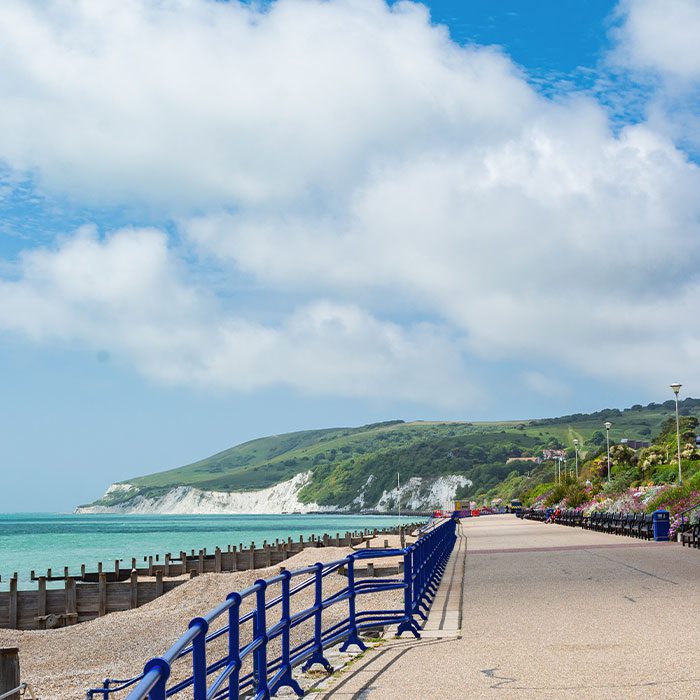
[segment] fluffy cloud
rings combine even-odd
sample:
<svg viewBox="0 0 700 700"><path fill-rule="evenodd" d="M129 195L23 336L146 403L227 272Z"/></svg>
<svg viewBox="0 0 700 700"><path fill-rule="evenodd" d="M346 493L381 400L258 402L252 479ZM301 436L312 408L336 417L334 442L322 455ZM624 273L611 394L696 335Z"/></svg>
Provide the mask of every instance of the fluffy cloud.
<svg viewBox="0 0 700 700"><path fill-rule="evenodd" d="M427 144L451 148L468 134L485 136L512 128L538 102L507 59L488 49L462 49L451 43L445 30L431 27L425 7L403 1L390 8L381 0L279 0L263 11L253 4L204 0L125 0L95 3L90 0L7 0L0 4L0 92L4 100L0 118L0 158L18 170L37 170L44 186L103 200L138 199L167 208L220 205L307 206L355 185L372 163L422 152Z"/></svg>
<svg viewBox="0 0 700 700"><path fill-rule="evenodd" d="M700 77L700 53L697 47L700 30L700 3L696 0L665 0L661 2L654 0L623 0L619 6L618 11L622 18L622 24L616 35L618 42L616 52L618 60L633 68L653 71L681 81L697 81Z"/></svg>
<svg viewBox="0 0 700 700"><path fill-rule="evenodd" d="M617 44L611 58L613 62L632 72L635 79L650 86L651 92L647 107L649 121L656 129L667 133L678 142L683 143L697 154L700 150L700 116L697 109L700 86L700 52L697 47L700 30L700 2L696 0L666 0L662 3L651 0L623 0L618 9L621 24L614 33Z"/></svg>
<svg viewBox="0 0 700 700"><path fill-rule="evenodd" d="M169 251L163 233L125 230L103 242L86 233L64 241L58 249L25 254L19 280L2 284L2 326L40 338L58 338L117 349L152 377L246 390L282 383L306 391L442 401L475 394L460 368L464 350L478 361L508 359L653 386L673 376L700 382L696 355L700 339L693 316L700 303L700 172L657 120L613 130L604 107L579 95L543 99L508 58L493 48L456 46L420 5L369 0L279 0L264 10L237 2L128 0L108 3L5 0L0 6L0 160L15 171L35 173L42 187L105 203L143 203L179 221L179 232L201 257L184 264ZM680 63L650 35L655 3L631 0L624 4L618 61L688 79L695 70L692 57ZM303 299L298 308L272 325L227 308L207 286L202 260L239 280L241 274L278 306L288 306L288 295ZM665 20L692 25L696 3L674 0ZM549 372L526 375L541 388Z"/></svg>
<svg viewBox="0 0 700 700"><path fill-rule="evenodd" d="M227 312L209 294L185 282L180 264L160 231L126 229L100 241L94 229L86 228L63 240L54 250L37 249L23 255L15 281L0 282L0 327L39 341L58 341L109 350L133 363L142 372L163 382L248 391L273 386L288 386L310 394L338 393L358 397L385 397L450 405L475 397L475 389L464 379L458 345L448 332L428 323L405 328L380 320L352 305L318 301L301 307L275 325L265 325Z"/></svg>

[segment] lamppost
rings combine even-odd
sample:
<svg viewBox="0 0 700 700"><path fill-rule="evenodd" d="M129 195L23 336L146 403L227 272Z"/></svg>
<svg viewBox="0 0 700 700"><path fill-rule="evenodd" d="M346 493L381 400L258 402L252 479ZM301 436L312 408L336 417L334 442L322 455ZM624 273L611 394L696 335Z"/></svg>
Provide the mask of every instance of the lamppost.
<svg viewBox="0 0 700 700"><path fill-rule="evenodd" d="M574 438L573 443L574 441L575 453L575 474L577 480L578 478L578 450L579 440Z"/></svg>
<svg viewBox="0 0 700 700"><path fill-rule="evenodd" d="M678 465L678 482L680 486L682 483L681 450L679 420L679 392L682 385L679 383L674 383L670 385L675 395L676 420L677 430L677 443Z"/></svg>
<svg viewBox="0 0 700 700"><path fill-rule="evenodd" d="M612 428L612 423L607 420L604 424L606 431L607 456L607 481L610 482L611 478L611 469L610 450L609 433L611 426Z"/></svg>

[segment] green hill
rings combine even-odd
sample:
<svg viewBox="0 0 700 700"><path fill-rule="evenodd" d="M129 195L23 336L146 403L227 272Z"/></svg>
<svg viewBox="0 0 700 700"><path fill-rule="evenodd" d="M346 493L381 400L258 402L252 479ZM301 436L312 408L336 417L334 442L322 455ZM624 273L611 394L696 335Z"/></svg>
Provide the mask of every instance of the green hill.
<svg viewBox="0 0 700 700"><path fill-rule="evenodd" d="M606 409L590 414L577 414L550 419L479 423L457 422L414 422L392 421L353 428L337 428L297 432L252 440L192 464L122 482L135 487L130 490L114 490L91 505L112 506L132 500L135 493L145 497L159 497L175 487L189 486L208 491L233 492L259 490L287 480L300 473L311 473L311 478L298 495L301 501L326 506L349 507L362 491L365 507L370 507L395 486L397 470L405 484L412 477L421 477L424 490L430 480L439 477L456 475L470 481L458 491L460 497L500 493L507 495L524 474L544 482L551 467L521 461L507 462L508 458L539 455L544 448L568 449L573 458L573 438L580 440L583 459L604 441L603 422L612 421L611 439L650 440L675 408L673 400L662 404L637 405L624 410ZM683 414L700 416L700 400L686 399L681 404Z"/></svg>

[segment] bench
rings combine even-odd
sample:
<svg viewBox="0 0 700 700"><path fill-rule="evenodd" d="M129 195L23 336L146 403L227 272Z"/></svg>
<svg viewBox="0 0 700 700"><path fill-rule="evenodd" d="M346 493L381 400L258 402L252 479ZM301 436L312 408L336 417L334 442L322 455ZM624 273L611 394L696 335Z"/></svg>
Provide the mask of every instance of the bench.
<svg viewBox="0 0 700 700"><path fill-rule="evenodd" d="M689 547L700 548L700 523L697 523L687 530L681 534L681 540L682 546L686 546L686 543Z"/></svg>

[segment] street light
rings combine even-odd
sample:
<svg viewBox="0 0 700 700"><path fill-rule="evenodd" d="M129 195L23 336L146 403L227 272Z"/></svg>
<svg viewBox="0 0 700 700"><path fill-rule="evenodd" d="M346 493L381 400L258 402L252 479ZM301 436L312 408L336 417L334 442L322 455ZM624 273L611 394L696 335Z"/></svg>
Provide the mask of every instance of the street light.
<svg viewBox="0 0 700 700"><path fill-rule="evenodd" d="M604 425L606 429L607 457L607 479L609 483L611 479L611 467L610 452L609 431L612 426L612 422L606 421Z"/></svg>
<svg viewBox="0 0 700 700"><path fill-rule="evenodd" d="M678 482L680 486L682 483L681 450L680 439L679 416L679 392L682 385L679 383L674 383L669 386L673 391L675 395L676 421L677 429L677 442L678 464Z"/></svg>
<svg viewBox="0 0 700 700"><path fill-rule="evenodd" d="M575 453L575 474L577 480L578 478L578 450L579 440L574 438L573 443L574 441Z"/></svg>

